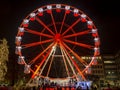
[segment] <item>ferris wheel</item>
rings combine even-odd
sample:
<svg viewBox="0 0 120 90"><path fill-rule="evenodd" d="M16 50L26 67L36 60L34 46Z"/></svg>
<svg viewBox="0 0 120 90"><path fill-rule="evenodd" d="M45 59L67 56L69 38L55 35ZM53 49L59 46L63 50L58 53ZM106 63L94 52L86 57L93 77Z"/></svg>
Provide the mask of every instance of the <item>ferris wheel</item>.
<svg viewBox="0 0 120 90"><path fill-rule="evenodd" d="M49 4L51 5L46 5L39 8L30 13L23 21L19 27L18 32L16 36L16 42L15 40L16 46L16 53L18 56L18 64L20 64L24 66L24 73L27 74L31 74L31 78L35 78L37 76L43 78L47 78L50 80L60 78L60 79L73 78L74 78L78 80L79 75L82 79L82 80L86 80L85 75L85 74L90 73L91 73L91 65L95 64L97 63L96 58L100 53L100 41L97 29L92 20L82 11L81 10L69 5L61 4ZM81 57L83 56L88 55L92 56L91 60L88 61Z"/></svg>

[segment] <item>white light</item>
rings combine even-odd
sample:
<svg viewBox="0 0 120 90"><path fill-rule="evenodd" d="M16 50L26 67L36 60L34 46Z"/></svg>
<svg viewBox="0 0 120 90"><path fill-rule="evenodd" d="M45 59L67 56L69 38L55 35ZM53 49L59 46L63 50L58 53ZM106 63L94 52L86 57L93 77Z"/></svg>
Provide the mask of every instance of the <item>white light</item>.
<svg viewBox="0 0 120 90"><path fill-rule="evenodd" d="M80 57L83 59L85 59L85 56L82 56L84 57Z"/></svg>
<svg viewBox="0 0 120 90"><path fill-rule="evenodd" d="M114 73L113 71L112 73Z"/></svg>
<svg viewBox="0 0 120 90"><path fill-rule="evenodd" d="M24 59L26 57L22 56L19 56L19 59Z"/></svg>
<svg viewBox="0 0 120 90"><path fill-rule="evenodd" d="M52 9L52 7L53 6L49 5L48 4L47 9Z"/></svg>
<svg viewBox="0 0 120 90"><path fill-rule="evenodd" d="M18 60L18 64L24 64L25 63L24 58L24 56L19 56Z"/></svg>
<svg viewBox="0 0 120 90"><path fill-rule="evenodd" d="M35 17L35 13L31 13L30 16L31 17Z"/></svg>
<svg viewBox="0 0 120 90"><path fill-rule="evenodd" d="M30 72L30 65L25 65L24 69L24 73L29 74Z"/></svg>
<svg viewBox="0 0 120 90"><path fill-rule="evenodd" d="M98 50L97 46L96 48L95 46L94 50Z"/></svg>
<svg viewBox="0 0 120 90"><path fill-rule="evenodd" d="M16 48L17 52L21 52L22 47L21 46L17 46Z"/></svg>
<svg viewBox="0 0 120 90"><path fill-rule="evenodd" d="M96 58L97 57L92 57L92 60Z"/></svg>
<svg viewBox="0 0 120 90"><path fill-rule="evenodd" d="M57 8L61 8L61 4L57 4L56 7Z"/></svg>
<svg viewBox="0 0 120 90"><path fill-rule="evenodd" d="M92 25L94 23L91 21L87 21L87 24Z"/></svg>
<svg viewBox="0 0 120 90"><path fill-rule="evenodd" d="M26 57L22 56L21 55L21 59L24 59Z"/></svg>
<svg viewBox="0 0 120 90"><path fill-rule="evenodd" d="M94 38L95 43L96 42L99 41L99 38L95 37L97 38Z"/></svg>
<svg viewBox="0 0 120 90"><path fill-rule="evenodd" d="M85 14L81 14L82 19L83 18L86 18L86 15Z"/></svg>
<svg viewBox="0 0 120 90"><path fill-rule="evenodd" d="M52 49L55 49L55 46L53 46Z"/></svg>
<svg viewBox="0 0 120 90"><path fill-rule="evenodd" d="M26 65L27 69L28 68L32 67L30 65Z"/></svg>
<svg viewBox="0 0 120 90"><path fill-rule="evenodd" d="M68 10L70 9L70 6L65 6L65 9Z"/></svg>
<svg viewBox="0 0 120 90"><path fill-rule="evenodd" d="M15 47L19 50L21 50L23 48L20 46Z"/></svg>
<svg viewBox="0 0 120 90"><path fill-rule="evenodd" d="M78 9L73 9L75 10L72 12L77 13L80 11Z"/></svg>
<svg viewBox="0 0 120 90"><path fill-rule="evenodd" d="M109 70L108 74L112 73L110 72Z"/></svg>
<svg viewBox="0 0 120 90"><path fill-rule="evenodd" d="M72 60L73 59L76 57L72 56Z"/></svg>
<svg viewBox="0 0 120 90"><path fill-rule="evenodd" d="M39 12L43 12L43 8L39 8L38 11Z"/></svg>
<svg viewBox="0 0 120 90"><path fill-rule="evenodd" d="M53 45L52 50L55 50L57 48L54 46Z"/></svg>
<svg viewBox="0 0 120 90"><path fill-rule="evenodd" d="M23 23L25 24L29 23L29 20L28 19L24 19Z"/></svg>
<svg viewBox="0 0 120 90"><path fill-rule="evenodd" d="M92 29L92 33L97 33L97 29Z"/></svg>
<svg viewBox="0 0 120 90"><path fill-rule="evenodd" d="M16 38L16 42L21 42L22 38L21 36L17 36Z"/></svg>
<svg viewBox="0 0 120 90"><path fill-rule="evenodd" d="M24 32L24 28L22 27L20 27L18 28L20 32Z"/></svg>
<svg viewBox="0 0 120 90"><path fill-rule="evenodd" d="M18 36L15 38L19 41L21 41L22 37L20 36Z"/></svg>
<svg viewBox="0 0 120 90"><path fill-rule="evenodd" d="M95 47L94 50L95 51L99 51L99 48Z"/></svg>

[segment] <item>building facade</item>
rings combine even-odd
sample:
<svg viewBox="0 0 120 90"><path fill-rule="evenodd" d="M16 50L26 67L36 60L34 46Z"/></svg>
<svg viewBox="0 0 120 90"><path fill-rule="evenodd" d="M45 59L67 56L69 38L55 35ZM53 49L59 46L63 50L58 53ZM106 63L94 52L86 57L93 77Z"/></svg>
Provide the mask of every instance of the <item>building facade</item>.
<svg viewBox="0 0 120 90"><path fill-rule="evenodd" d="M103 62L104 66L104 70L105 80L104 79L105 83L104 81L105 84L109 84L114 86L116 81L117 81L118 77L117 72L117 67L115 57L114 55L104 55L103 54L102 59L104 63Z"/></svg>
<svg viewBox="0 0 120 90"><path fill-rule="evenodd" d="M93 64L90 66L91 70L91 73L87 74L88 75L88 79L92 80L94 83L100 86L103 86L104 84L105 75L104 74L104 66L103 61L101 56L96 56L98 57L95 57L97 61L97 64ZM83 59L87 62L91 62L89 61L93 58L90 56L83 56L82 59Z"/></svg>
<svg viewBox="0 0 120 90"><path fill-rule="evenodd" d="M108 55L103 55L96 57L97 61L97 64L95 65L91 65L91 72L90 76L94 77L91 79L94 80L94 78L98 78L100 86L107 86L109 84L112 86L120 86L120 50L116 55L112 55L106 54ZM84 60L89 62L89 59L90 61L92 57L88 56L83 56L82 59L84 59Z"/></svg>
<svg viewBox="0 0 120 90"><path fill-rule="evenodd" d="M117 69L117 75L118 77L116 82L116 86L120 86L120 50L115 56L116 65Z"/></svg>

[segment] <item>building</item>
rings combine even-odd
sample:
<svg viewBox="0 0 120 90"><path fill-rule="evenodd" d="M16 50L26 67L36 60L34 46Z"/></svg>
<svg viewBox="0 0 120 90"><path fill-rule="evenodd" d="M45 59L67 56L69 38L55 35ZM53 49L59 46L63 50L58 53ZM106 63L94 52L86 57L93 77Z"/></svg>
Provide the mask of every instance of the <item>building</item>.
<svg viewBox="0 0 120 90"><path fill-rule="evenodd" d="M116 65L117 69L116 67L117 71L117 75L118 77L116 82L116 86L120 86L120 50L115 56Z"/></svg>
<svg viewBox="0 0 120 90"><path fill-rule="evenodd" d="M101 56L96 56L98 57L95 57L97 61L97 64L93 64L89 67L91 67L91 73L87 75L90 76L88 79L90 78L92 81L100 86L103 86L104 84L105 75L104 74L104 66L103 61ZM90 56L84 56L81 58L88 62L91 62L89 61L93 58Z"/></svg>
<svg viewBox="0 0 120 90"><path fill-rule="evenodd" d="M106 85L109 84L113 86L114 86L116 81L117 81L118 77L117 72L117 67L115 57L114 55L104 55L103 54L102 59L104 63L103 62L104 66L104 70L105 80L104 81L106 82L104 82Z"/></svg>
<svg viewBox="0 0 120 90"><path fill-rule="evenodd" d="M94 77L92 79L92 80L96 79L97 77L100 85L101 86L107 86L109 84L112 86L120 86L120 50L116 55L112 55L106 54L108 55L103 55L96 57L98 64L96 65L91 65L91 74L90 76ZM83 56L82 59L84 59L84 60L89 62L90 61L92 57L90 56Z"/></svg>

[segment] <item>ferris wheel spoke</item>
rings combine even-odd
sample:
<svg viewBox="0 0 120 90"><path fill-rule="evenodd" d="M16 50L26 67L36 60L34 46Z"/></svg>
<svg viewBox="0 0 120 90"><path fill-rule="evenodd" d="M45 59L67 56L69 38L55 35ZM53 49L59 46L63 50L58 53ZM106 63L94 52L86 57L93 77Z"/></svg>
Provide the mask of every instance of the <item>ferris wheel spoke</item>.
<svg viewBox="0 0 120 90"><path fill-rule="evenodd" d="M49 49L55 44L53 43L49 45L45 50L41 52L32 60L30 60L32 61L27 64L33 64L36 60L40 59L38 58L40 57Z"/></svg>
<svg viewBox="0 0 120 90"><path fill-rule="evenodd" d="M62 46L60 44L60 48L62 55L65 66L68 77L70 77L69 69L68 68L65 57L64 53L62 49Z"/></svg>
<svg viewBox="0 0 120 90"><path fill-rule="evenodd" d="M91 31L89 30L84 30L86 31L79 32L72 34L64 36L62 37L64 38L68 38L78 36L87 34Z"/></svg>
<svg viewBox="0 0 120 90"><path fill-rule="evenodd" d="M65 12L63 19L60 29L60 32L59 33L63 32L62 31L63 26L65 21L66 15L66 14Z"/></svg>
<svg viewBox="0 0 120 90"><path fill-rule="evenodd" d="M55 35L55 33L53 33L53 31L44 23L36 16L36 20L42 25L53 35Z"/></svg>
<svg viewBox="0 0 120 90"><path fill-rule="evenodd" d="M53 56L51 55L55 53L55 48L57 44L56 42L53 46L51 51L44 64L42 68L41 67L40 75L41 75L45 67L49 60L50 56ZM54 47L54 48L53 49L53 47Z"/></svg>
<svg viewBox="0 0 120 90"><path fill-rule="evenodd" d="M70 51L82 64L86 67L88 65L87 62L86 62L77 54L68 46L63 42L64 47Z"/></svg>
<svg viewBox="0 0 120 90"><path fill-rule="evenodd" d="M44 36L49 38L53 38L53 36L51 35L46 34L38 32L38 31L33 30L26 28L24 29L29 33L37 35Z"/></svg>
<svg viewBox="0 0 120 90"><path fill-rule="evenodd" d="M53 39L48 39L50 40L46 40L37 42L26 44L20 45L25 48L26 48L35 46L43 44L48 43L53 41Z"/></svg>
<svg viewBox="0 0 120 90"><path fill-rule="evenodd" d="M75 61L74 59L73 61L73 59L69 53L67 52L66 48L64 48L65 52L68 56L70 60L71 60L73 64L76 68L78 72L81 76L83 79L84 80L86 80L83 74L80 70L80 69ZM77 76L76 77L77 79Z"/></svg>
<svg viewBox="0 0 120 90"><path fill-rule="evenodd" d="M90 49L93 49L94 47L94 46L86 44L73 41L65 39L63 39L65 42L79 46Z"/></svg>
<svg viewBox="0 0 120 90"><path fill-rule="evenodd" d="M46 55L45 55L43 59L39 64L39 65L35 71L32 76L33 79L34 77L34 76L38 74L38 72L45 61L49 55L51 51L51 48Z"/></svg>
<svg viewBox="0 0 120 90"><path fill-rule="evenodd" d="M73 66L71 61L69 59L65 51L65 47L61 44L61 48L63 52L65 57L66 57L66 59L69 64L72 71L76 78L77 80L77 75Z"/></svg>
<svg viewBox="0 0 120 90"><path fill-rule="evenodd" d="M55 52L54 50L50 63L47 74L47 76L46 74L47 78L50 72L51 67L54 57Z"/></svg>
<svg viewBox="0 0 120 90"><path fill-rule="evenodd" d="M51 16L54 27L56 33L58 33L57 30L54 18L52 13L51 11Z"/></svg>
<svg viewBox="0 0 120 90"><path fill-rule="evenodd" d="M91 64L90 64L84 68L82 72L83 73L89 68Z"/></svg>
<svg viewBox="0 0 120 90"><path fill-rule="evenodd" d="M63 36L73 27L80 21L80 18L78 19L66 30L64 30L66 31L62 33L62 37Z"/></svg>

